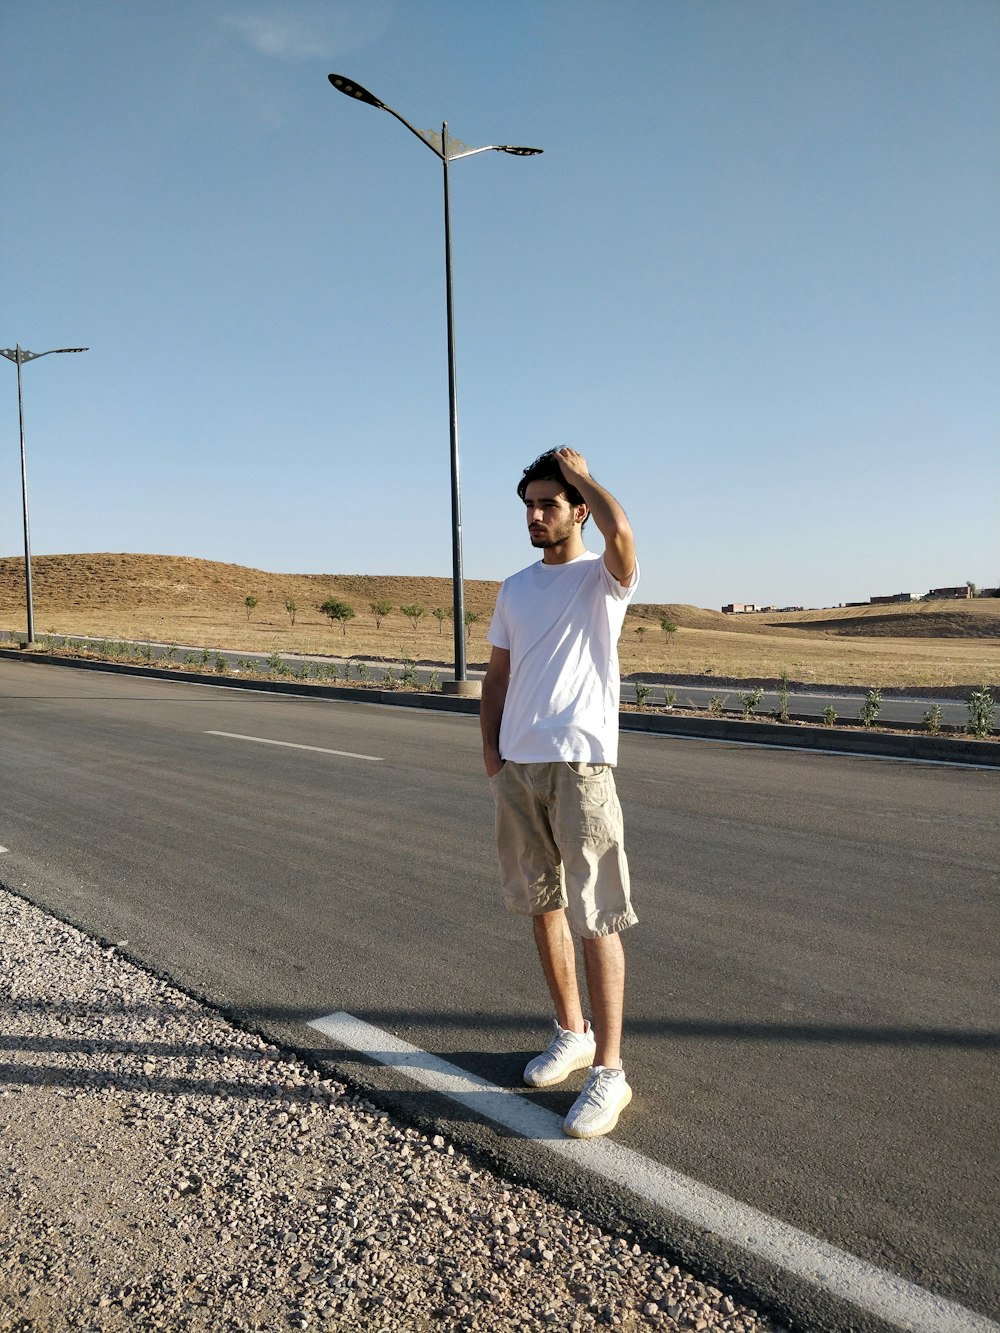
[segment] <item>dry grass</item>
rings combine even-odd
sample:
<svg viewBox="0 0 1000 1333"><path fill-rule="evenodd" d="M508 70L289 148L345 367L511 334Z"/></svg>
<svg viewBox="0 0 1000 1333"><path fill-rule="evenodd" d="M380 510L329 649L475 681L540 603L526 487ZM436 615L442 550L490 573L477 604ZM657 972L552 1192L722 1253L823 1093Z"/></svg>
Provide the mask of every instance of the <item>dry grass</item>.
<svg viewBox="0 0 1000 1333"><path fill-rule="evenodd" d="M188 557L97 554L35 557L32 561L36 632L137 639L247 651L367 656L448 663L453 659L451 622L439 627L429 611L452 604L450 580L401 576L331 575L283 575ZM622 673L677 676L711 676L749 681L776 679L785 669L795 681L859 686L957 688L1000 683L1000 599L975 600L734 617L682 604L636 605L627 619L621 642ZM0 558L0 628L25 632L23 561ZM484 663L490 650L485 638L499 583L467 581L466 606L481 617L473 627L468 652L470 663ZM350 603L357 613L344 634L318 611L319 604L331 596ZM377 631L368 604L383 597L396 608ZM415 632L397 609L410 602L427 609ZM668 639L658 626L664 616L680 626ZM290 599L298 607L294 628L283 606ZM244 600L250 594L259 600L248 622Z"/></svg>

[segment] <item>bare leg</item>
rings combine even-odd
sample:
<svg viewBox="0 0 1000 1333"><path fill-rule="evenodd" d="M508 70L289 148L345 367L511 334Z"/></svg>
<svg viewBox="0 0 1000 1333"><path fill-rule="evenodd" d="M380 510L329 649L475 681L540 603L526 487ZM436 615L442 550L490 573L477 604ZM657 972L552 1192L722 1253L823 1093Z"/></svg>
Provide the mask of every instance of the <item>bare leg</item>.
<svg viewBox="0 0 1000 1333"><path fill-rule="evenodd" d="M625 970L624 953L620 936L616 934L583 940L584 963L596 1042L595 1064L610 1068L621 1068L620 1050L623 1018Z"/></svg>
<svg viewBox="0 0 1000 1333"><path fill-rule="evenodd" d="M564 909L557 910L532 917L535 940L544 974L560 1026L570 1031L584 1033L584 1022L578 985L574 944Z"/></svg>

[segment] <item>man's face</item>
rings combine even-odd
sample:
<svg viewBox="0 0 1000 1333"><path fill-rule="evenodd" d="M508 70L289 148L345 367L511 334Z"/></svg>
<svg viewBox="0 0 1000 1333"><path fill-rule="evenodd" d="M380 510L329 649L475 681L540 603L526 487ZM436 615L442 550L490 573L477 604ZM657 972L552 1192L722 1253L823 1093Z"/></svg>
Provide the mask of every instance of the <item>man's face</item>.
<svg viewBox="0 0 1000 1333"><path fill-rule="evenodd" d="M529 483L525 492L526 517L530 539L534 547L541 549L557 546L570 539L587 511L585 506L573 506L567 498L563 484L553 480L536 480Z"/></svg>

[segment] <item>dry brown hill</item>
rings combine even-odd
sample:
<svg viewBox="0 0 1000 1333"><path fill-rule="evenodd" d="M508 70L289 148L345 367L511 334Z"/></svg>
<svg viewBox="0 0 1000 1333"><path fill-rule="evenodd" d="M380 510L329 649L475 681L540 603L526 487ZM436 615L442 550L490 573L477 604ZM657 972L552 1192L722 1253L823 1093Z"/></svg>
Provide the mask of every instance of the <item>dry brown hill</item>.
<svg viewBox="0 0 1000 1333"><path fill-rule="evenodd" d="M429 615L435 607L451 608L451 580L407 575L280 574L192 557L104 553L36 556L32 561L36 632L160 641L208 648L422 660L447 666L452 660L452 628ZM683 604L639 604L632 608L621 641L622 672L751 681L775 679L786 669L794 680L855 685L950 687L1000 682L1000 599L732 616ZM483 664L490 652L485 635L500 584L469 579L465 589L467 609L478 617L468 639L469 664ZM0 559L0 628L23 633L25 625L23 562L19 556ZM355 619L334 627L317 608L331 596L353 605ZM377 628L369 603L387 599L395 609ZM400 614L399 607L412 601L428 612L415 626ZM667 637L659 628L663 617L676 622L679 631ZM250 595L258 600L248 617L244 600ZM296 604L294 624L284 605L289 600Z"/></svg>
<svg viewBox="0 0 1000 1333"><path fill-rule="evenodd" d="M284 616L284 601L295 601L304 614L328 598L340 598L365 609L371 600L385 598L397 605L418 601L429 608L451 605L451 580L402 576L276 574L252 568L189 557L115 553L34 556L32 560L33 595L37 610L93 610L121 607L193 611L240 611L248 594L257 598L261 617L274 610ZM0 559L0 611L20 606L24 597L23 560L17 556ZM466 599L470 610L482 612L493 607L499 583L466 581Z"/></svg>

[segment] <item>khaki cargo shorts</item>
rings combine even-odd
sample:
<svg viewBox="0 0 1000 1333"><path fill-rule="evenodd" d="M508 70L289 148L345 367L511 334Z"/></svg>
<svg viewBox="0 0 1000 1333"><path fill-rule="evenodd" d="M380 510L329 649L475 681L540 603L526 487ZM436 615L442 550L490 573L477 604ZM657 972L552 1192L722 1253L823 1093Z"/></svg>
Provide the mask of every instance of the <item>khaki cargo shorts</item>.
<svg viewBox="0 0 1000 1333"><path fill-rule="evenodd" d="M496 808L496 836L504 900L509 911L534 916L565 907L571 928L584 939L616 934L638 922L630 902L629 872L624 849L622 816L611 765L562 762L520 764L509 761L490 780Z"/></svg>

